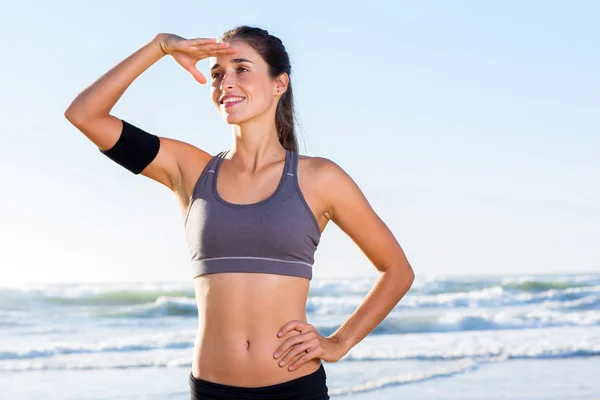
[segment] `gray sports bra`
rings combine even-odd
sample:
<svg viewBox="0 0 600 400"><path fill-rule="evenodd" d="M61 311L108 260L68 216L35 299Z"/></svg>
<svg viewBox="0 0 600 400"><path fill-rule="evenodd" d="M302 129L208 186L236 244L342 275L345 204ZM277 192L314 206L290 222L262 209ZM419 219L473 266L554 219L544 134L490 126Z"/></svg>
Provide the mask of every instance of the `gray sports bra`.
<svg viewBox="0 0 600 400"><path fill-rule="evenodd" d="M298 153L286 150L285 164L280 181L274 193L269 197L259 202L248 204L236 204L230 203L221 198L216 189L216 181L220 166L227 152L220 152L211 159L196 182L184 222L186 238L190 252L193 277L214 273L231 272L266 273L302 277L311 280L314 257L321 235L318 223L303 196L299 187L297 174L298 160Z"/></svg>

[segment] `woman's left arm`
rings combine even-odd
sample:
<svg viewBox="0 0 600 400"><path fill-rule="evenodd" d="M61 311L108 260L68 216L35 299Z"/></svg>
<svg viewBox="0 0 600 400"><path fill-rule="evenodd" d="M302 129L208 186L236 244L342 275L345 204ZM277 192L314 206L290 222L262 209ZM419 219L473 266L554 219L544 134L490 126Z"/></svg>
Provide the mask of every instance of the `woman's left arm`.
<svg viewBox="0 0 600 400"><path fill-rule="evenodd" d="M327 159L320 157L318 171L314 175L318 181L319 192L326 205L330 219L355 242L381 274L364 300L337 331L325 339L316 332L310 332L313 327L300 321L292 321L286 324L280 332L282 337L288 330L296 329L307 337L316 335L312 343L320 342L319 350L307 348L304 355L294 361L293 366L296 368L320 352L325 361L337 361L379 325L409 290L414 280L414 273L401 247L388 227L377 215L360 189L351 177L341 167ZM282 354L292 345L302 344L299 336L287 339L276 352ZM290 351L286 361L294 360L294 352Z"/></svg>

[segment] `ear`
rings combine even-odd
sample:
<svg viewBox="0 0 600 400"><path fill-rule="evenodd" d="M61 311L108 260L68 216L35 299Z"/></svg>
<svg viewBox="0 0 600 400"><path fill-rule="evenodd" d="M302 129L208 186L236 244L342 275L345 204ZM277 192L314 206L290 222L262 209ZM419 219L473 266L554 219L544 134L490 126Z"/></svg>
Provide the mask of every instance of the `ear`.
<svg viewBox="0 0 600 400"><path fill-rule="evenodd" d="M288 87L289 82L289 78L288 74L284 72L277 77L275 81L276 83L275 88L274 86L275 95L283 95L286 91Z"/></svg>

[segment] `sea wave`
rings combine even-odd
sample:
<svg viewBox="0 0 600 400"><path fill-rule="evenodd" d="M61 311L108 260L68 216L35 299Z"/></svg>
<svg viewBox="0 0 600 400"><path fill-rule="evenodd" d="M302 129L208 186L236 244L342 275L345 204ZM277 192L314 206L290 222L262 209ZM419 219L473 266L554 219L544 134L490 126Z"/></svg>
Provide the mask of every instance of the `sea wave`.
<svg viewBox="0 0 600 400"><path fill-rule="evenodd" d="M152 303L106 309L96 312L95 315L101 317L136 318L151 318L171 316L188 317L198 317L197 304L193 298L188 297L170 298L172 297L161 296L156 299Z"/></svg>
<svg viewBox="0 0 600 400"><path fill-rule="evenodd" d="M548 300L568 301L577 299L592 293L600 293L600 275L579 275L542 278L538 277L502 278L443 278L416 281L408 294L399 304L403 307L431 307L446 306L451 307L494 306L526 303L531 304ZM193 287L187 282L150 282L146 283L117 283L32 285L15 288L0 288L0 304L4 305L19 304L19 300L27 299L39 301L46 304L58 306L111 306L146 304L151 303L160 298L194 298ZM316 303L323 297L328 299L351 298L363 299L375 283L375 278L312 279L309 291L309 299L314 299Z"/></svg>
<svg viewBox="0 0 600 400"><path fill-rule="evenodd" d="M537 293L529 293L509 292L498 285L484 289L470 292L458 292L429 295L422 295L409 293L396 305L395 310L427 309L470 309L485 308L518 307L532 305L539 305L546 308L561 310L561 309L586 310L600 309L600 286L572 288L559 290L555 289ZM365 298L361 295L354 295L350 296L308 296L306 311L315 315L344 315L352 313Z"/></svg>
<svg viewBox="0 0 600 400"><path fill-rule="evenodd" d="M123 353L146 352L164 349L188 349L193 347L195 330L181 332L159 333L146 336L139 336L121 337L98 341L82 342L63 340L41 342L37 340L32 346L30 341L25 342L14 340L10 341L6 340L0 343L0 360L25 360L56 357L57 356L108 353Z"/></svg>
<svg viewBox="0 0 600 400"><path fill-rule="evenodd" d="M193 292L182 290L154 290L150 291L138 290L118 290L84 296L76 297L50 296L45 298L45 302L62 305L128 305L143 304L156 301L161 298L168 297L178 297L193 298Z"/></svg>
<svg viewBox="0 0 600 400"><path fill-rule="evenodd" d="M448 377L462 373L473 371L477 368L477 363L471 359L464 359L448 365L440 366L419 371L381 377L358 384L339 388L333 388L328 391L331 396L354 394L372 391L389 387L409 384L439 378L444 377Z"/></svg>
<svg viewBox="0 0 600 400"><path fill-rule="evenodd" d="M371 333L371 335L452 332L505 330L534 329L556 327L600 326L600 310L591 310L565 313L565 312L542 309L515 309L450 311L427 315L404 315L400 312L395 312L387 316ZM323 324L317 327L323 335L330 335L339 328L339 324Z"/></svg>
<svg viewBox="0 0 600 400"><path fill-rule="evenodd" d="M464 298L457 294L442 296L408 296L394 308L394 313L399 313L405 310L433 309L422 316L407 318L404 330L396 333L413 332L431 332L439 329L458 327L462 329L495 329L505 327L515 328L524 327L574 325L581 323L587 325L596 323L600 317L594 317L594 312L600 309L600 289L585 290L581 288L556 291L552 293L547 292L527 297L495 298L490 294L466 294ZM129 318L190 317L197 318L197 303L193 297L177 297L161 296L148 303L103 307L91 312L95 317ZM308 297L306 311L309 315L320 316L345 316L353 312L365 298L359 296L347 297L322 297ZM430 314L438 309L437 315L467 315L463 321L456 321L452 324L445 323L430 325L438 320ZM540 305L528 313L517 311L525 306ZM512 321L506 321L506 315L512 316L516 314Z"/></svg>
<svg viewBox="0 0 600 400"><path fill-rule="evenodd" d="M567 315L545 315L541 313L523 312L522 314L506 315L487 315L459 314L435 317L414 317L394 316L386 318L368 337L393 337L398 343L416 337L420 340L430 340L437 335L466 335L473 335L475 341L481 341L480 337L492 335L502 338L513 336L543 335L550 329L582 329L585 335L586 329L598 329L600 318L600 312L589 312L587 326L582 325L582 321L570 321ZM26 360L78 354L152 352L156 350L191 349L194 345L196 329L135 336L119 336L104 340L82 342L75 340L27 340L16 338L12 340L3 340L0 344L0 360ZM600 339L596 337L581 337L563 349L557 338L544 336L530 347L529 341L522 341L528 346L525 354L532 354L536 357L550 349L550 355L586 356L597 355L600 350ZM484 353L459 352L451 357L498 355L497 349L503 348L502 342L495 342L491 347L484 347ZM339 328L339 324L332 325L316 323L315 327L321 335L328 336ZM393 351L391 358L399 357L399 353ZM471 350L477 346L465 344ZM411 354L407 349L401 355ZM422 353L410 356L421 357ZM433 360L437 356L434 350ZM518 338L512 342L519 342Z"/></svg>
<svg viewBox="0 0 600 400"><path fill-rule="evenodd" d="M493 287L481 291L431 295L413 295L409 293L395 308L395 310L420 309L467 309L509 307L531 305L538 305L549 309L582 311L600 309L600 287L573 288L560 290L554 290L532 294L506 293L501 287ZM79 298L50 298L54 304L71 305L93 305L91 314L100 317L143 318L166 317L197 317L197 308L195 298L179 291L155 291L140 296L140 292L111 292L95 296ZM306 308L306 312L315 315L346 315L352 313L365 298L361 296L308 296Z"/></svg>
<svg viewBox="0 0 600 400"><path fill-rule="evenodd" d="M600 329L563 328L534 331L517 331L474 333L470 332L404 336L386 335L377 337L369 336L353 348L339 362L390 361L457 361L469 359L476 363L498 362L514 359L557 359L600 356ZM11 352L2 344L0 363L0 371L56 370L138 368L164 368L190 366L190 349L193 345L194 331L139 337L113 338L100 343L87 342L55 343L42 346L28 342L21 343L23 350Z"/></svg>
<svg viewBox="0 0 600 400"><path fill-rule="evenodd" d="M500 361L514 359L553 359L576 358L593 357L600 356L600 348L598 345L587 347L581 344L580 348L575 348L571 345L565 347L555 346L538 346L530 344L514 348L509 346L501 348L496 351L487 349L470 349L464 353L460 352L452 352L444 353L440 352L420 353L394 355L390 354L378 355L349 355L344 358L344 361L390 361L407 360L430 361L444 361L459 360L468 357L480 362Z"/></svg>

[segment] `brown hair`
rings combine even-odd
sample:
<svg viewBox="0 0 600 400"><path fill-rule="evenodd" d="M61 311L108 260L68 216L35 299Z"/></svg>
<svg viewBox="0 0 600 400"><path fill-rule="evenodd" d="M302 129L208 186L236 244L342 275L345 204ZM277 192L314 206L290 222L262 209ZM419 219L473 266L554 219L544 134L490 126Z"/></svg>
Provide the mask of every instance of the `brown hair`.
<svg viewBox="0 0 600 400"><path fill-rule="evenodd" d="M220 39L221 42L229 42L233 40L241 40L249 45L260 54L263 59L268 65L271 78L275 78L279 75L284 72L291 76L291 68L289 56L281 40L271 34L266 30L255 27L246 26L244 25L235 28L224 33ZM292 86L290 80L287 90L282 96L277 106L275 118L278 137L281 144L285 149L298 153L298 145L294 130L295 120L295 116Z"/></svg>

